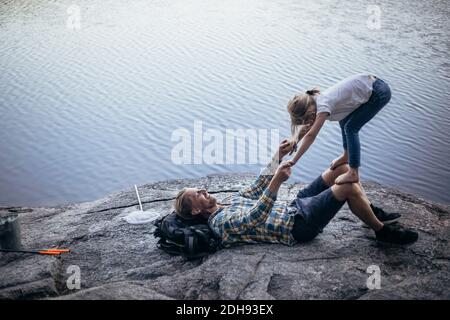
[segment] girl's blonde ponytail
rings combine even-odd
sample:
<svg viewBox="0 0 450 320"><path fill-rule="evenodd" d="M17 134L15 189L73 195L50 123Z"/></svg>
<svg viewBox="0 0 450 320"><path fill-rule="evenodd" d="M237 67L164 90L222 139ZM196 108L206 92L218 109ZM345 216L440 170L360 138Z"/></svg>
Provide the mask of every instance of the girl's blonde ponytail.
<svg viewBox="0 0 450 320"><path fill-rule="evenodd" d="M314 87L313 89L307 90L305 94L299 94L294 96L289 102L287 108L291 118L291 141L296 144L306 132L310 129L311 125L305 125L305 116L306 112L310 106L316 106L316 102L313 96L320 93L320 89L318 87Z"/></svg>
<svg viewBox="0 0 450 320"><path fill-rule="evenodd" d="M314 94L318 94L320 93L320 89L319 87L315 87L311 89L306 91L306 95L307 94L311 96L316 95Z"/></svg>

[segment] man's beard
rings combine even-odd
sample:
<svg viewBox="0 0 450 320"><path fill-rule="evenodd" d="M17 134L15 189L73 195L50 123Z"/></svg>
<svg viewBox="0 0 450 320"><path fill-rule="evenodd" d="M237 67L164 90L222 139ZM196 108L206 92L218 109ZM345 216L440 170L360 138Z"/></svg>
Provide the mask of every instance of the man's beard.
<svg viewBox="0 0 450 320"><path fill-rule="evenodd" d="M214 198L212 197L208 200L210 200L206 207L203 209L200 215L201 219L203 219L207 220L210 216L210 215L214 213L214 209L217 203L217 200Z"/></svg>
<svg viewBox="0 0 450 320"><path fill-rule="evenodd" d="M217 202L217 200L213 197L211 195L210 201L208 205L208 210L214 208L216 206Z"/></svg>

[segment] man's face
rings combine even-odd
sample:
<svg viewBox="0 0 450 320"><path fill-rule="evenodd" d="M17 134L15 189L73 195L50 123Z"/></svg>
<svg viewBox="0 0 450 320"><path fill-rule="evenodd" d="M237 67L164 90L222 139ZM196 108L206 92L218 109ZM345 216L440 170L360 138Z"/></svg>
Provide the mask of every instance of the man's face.
<svg viewBox="0 0 450 320"><path fill-rule="evenodd" d="M188 188L185 192L185 197L188 197L190 199L192 207L192 213L193 215L201 213L207 211L215 206L217 202L216 198L211 195L204 189Z"/></svg>

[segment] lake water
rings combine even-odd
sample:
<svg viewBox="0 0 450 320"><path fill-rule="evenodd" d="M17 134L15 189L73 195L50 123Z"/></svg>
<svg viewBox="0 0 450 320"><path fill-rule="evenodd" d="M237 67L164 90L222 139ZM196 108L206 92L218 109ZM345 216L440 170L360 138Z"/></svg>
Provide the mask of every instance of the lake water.
<svg viewBox="0 0 450 320"><path fill-rule="evenodd" d="M132 0L128 1L94 0L10 1L0 0L0 205L54 205L92 200L115 191L131 189L134 185L175 178L198 177L213 173L242 172L259 172L258 164L175 164L171 155L177 142L170 139L179 127L194 135L194 122L202 121L203 130L215 129L224 134L227 129L278 130L281 138L289 135L289 119L286 109L287 101L296 93L317 84L324 89L346 76L360 72L377 74L391 85L392 101L361 131L362 153L361 179L371 180L444 203L450 203L449 137L450 103L449 19L450 6L448 1L378 1L375 10L367 1L221 0ZM337 123L327 123L314 144L295 169L290 181L308 182L319 174L341 151L340 129Z"/></svg>

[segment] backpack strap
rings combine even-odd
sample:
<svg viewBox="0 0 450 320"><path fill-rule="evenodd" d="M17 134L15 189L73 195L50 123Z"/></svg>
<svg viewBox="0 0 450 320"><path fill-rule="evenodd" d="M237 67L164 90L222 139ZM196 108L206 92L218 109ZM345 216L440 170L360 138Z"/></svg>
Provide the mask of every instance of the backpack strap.
<svg viewBox="0 0 450 320"><path fill-rule="evenodd" d="M197 245L197 237L196 237L192 227L188 230L192 232L185 232L185 249L187 254L191 256L191 255L195 255L195 249Z"/></svg>
<svg viewBox="0 0 450 320"><path fill-rule="evenodd" d="M182 255L183 253L183 248L177 244L172 242L167 241L165 238L161 238L157 243L157 248L162 250L170 254L175 255Z"/></svg>

